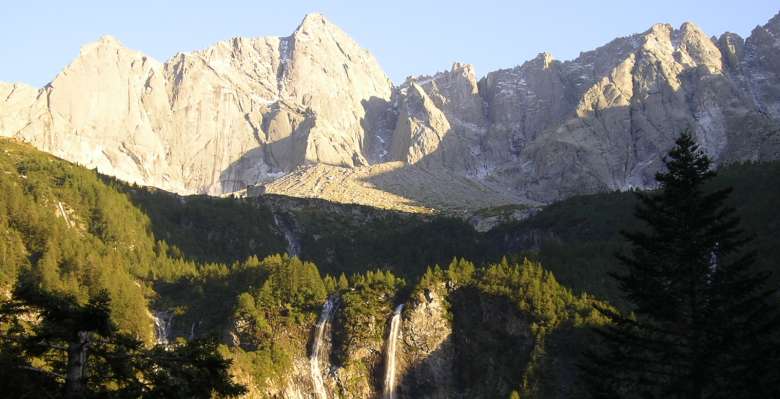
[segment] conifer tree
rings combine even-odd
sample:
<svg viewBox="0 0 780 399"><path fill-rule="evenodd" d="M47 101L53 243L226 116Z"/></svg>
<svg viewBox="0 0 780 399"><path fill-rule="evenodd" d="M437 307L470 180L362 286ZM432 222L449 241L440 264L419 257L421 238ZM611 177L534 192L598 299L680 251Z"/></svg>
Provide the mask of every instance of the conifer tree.
<svg viewBox="0 0 780 399"><path fill-rule="evenodd" d="M626 270L614 275L629 302L634 305L632 314L625 315L606 309L599 309L613 321L608 327L598 330L604 341L603 350L588 353L588 364L584 365L592 396L600 398L757 398L780 397L777 375L778 357L778 316L775 291L765 287L769 273L751 270L756 254L745 249L750 239L739 227L739 220L733 209L724 204L731 190L723 189L707 192L706 184L714 175L710 160L699 148L687 130L678 139L665 161L667 171L655 176L660 186L657 192L640 195L636 215L646 226L645 230L623 233L632 247L631 255L617 255Z"/></svg>
<svg viewBox="0 0 780 399"><path fill-rule="evenodd" d="M338 289L344 291L342 290L347 290L349 287L349 282L347 278L344 273L341 273L338 278Z"/></svg>

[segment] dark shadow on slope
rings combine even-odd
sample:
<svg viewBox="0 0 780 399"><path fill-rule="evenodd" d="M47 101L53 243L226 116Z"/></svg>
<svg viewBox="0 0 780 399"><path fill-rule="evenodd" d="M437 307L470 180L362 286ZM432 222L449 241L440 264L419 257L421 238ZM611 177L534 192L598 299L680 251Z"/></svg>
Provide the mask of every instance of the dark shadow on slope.
<svg viewBox="0 0 780 399"><path fill-rule="evenodd" d="M363 144L363 156L371 163L377 163L389 153L392 142L392 136L397 117L391 102L381 98L376 97L372 97L367 100L362 100L361 103L365 112L365 117L360 120L362 130L367 133Z"/></svg>
<svg viewBox="0 0 780 399"><path fill-rule="evenodd" d="M265 146L261 146L249 150L238 159L230 164L225 170L220 173L218 184L221 191L227 193L240 191L255 183L251 178L247 176L245 171L252 170L257 170L259 166L264 164L267 150Z"/></svg>
<svg viewBox="0 0 780 399"><path fill-rule="evenodd" d="M256 147L249 150L238 159L234 161L224 170L220 172L218 183L222 193L226 193L239 191L257 183L264 183L262 171L274 173L286 173L292 171L295 167L304 163L306 144L306 138L313 122L312 117L308 117L297 125L291 135L270 142L258 143ZM290 115L275 113L268 117L286 118ZM264 129L277 128L268 126L270 122L263 123ZM289 122L278 122L282 124L289 124Z"/></svg>
<svg viewBox="0 0 780 399"><path fill-rule="evenodd" d="M155 304L156 309L170 309L175 311L172 323L172 337L188 337L192 335L199 338L213 336L225 342L231 341L224 336L229 325L237 302L238 295L260 285L267 277L267 271L250 268L222 275L211 275L207 278L180 278L172 282L160 281L156 282L154 288L159 297Z"/></svg>
<svg viewBox="0 0 780 399"><path fill-rule="evenodd" d="M453 319L453 338L456 356L455 380L458 384L458 391L463 392L465 397L508 397L512 390L516 388L519 378L528 365L533 344L530 322L507 298L487 295L475 288L467 287L454 291L451 296Z"/></svg>
<svg viewBox="0 0 780 399"><path fill-rule="evenodd" d="M726 112L737 113L733 120L744 111L743 119L758 120L749 108L741 108L730 103L735 97L728 77L711 73L704 66L687 70L680 77L682 86L675 88L661 78L655 90L642 97L635 93L630 106L615 106L598 109L579 118L571 109L568 119L553 127L523 149L521 158L502 166L493 176L495 183L509 186L532 199L547 203L557 199L579 195L654 185L654 173L663 167L661 160L683 128L707 122L694 120L707 106L718 106ZM610 222L605 224L584 215L572 215L568 222L586 221L610 229L609 237L595 238L582 231L576 246L568 237L554 237L568 228L558 225L548 229L544 224L533 226L543 218L504 227L501 232L488 234L482 259L494 258L502 250L528 255L541 254L540 260L566 284L581 292L585 290L614 300L618 290L606 273L617 267L612 253L623 248L624 242L616 233L632 221L632 205L619 209L617 217L611 217L606 205L594 204L595 215L604 215ZM411 192L389 182L406 180L421 168L415 165L407 165L399 169L368 178L368 182L392 193L423 203L429 200L430 195L424 192ZM451 134L446 134L437 149L417 163L432 168L448 156L448 148L459 145ZM734 145L744 145L742 126L727 125L726 140ZM658 72L654 64L648 63L637 74L646 77ZM731 161L735 149L729 143L723 152L724 161ZM653 114L645 110L650 107L669 112ZM751 125L766 128L773 123ZM762 154L771 155L771 151L762 148ZM564 123L568 129L557 131ZM750 134L762 137L763 133Z"/></svg>
<svg viewBox="0 0 780 399"><path fill-rule="evenodd" d="M202 195L192 196L182 196L151 188L127 187L122 190L127 192L131 201L143 210L150 220L150 226L156 240L167 241L169 256L203 262L221 262L230 264L235 261L242 261L253 255L264 257L272 254L285 252L286 244L283 234L275 227L272 213L269 209L244 200L229 198L219 198Z"/></svg>
<svg viewBox="0 0 780 399"><path fill-rule="evenodd" d="M449 263L454 256L475 259L482 258L480 235L466 222L458 219L445 217L427 217L380 210L368 207L351 205L336 205L320 200L312 200L309 206L291 212L300 232L300 241L303 258L316 261L322 272L331 274L360 272L372 268L384 268L407 278L414 278L422 274L428 265ZM330 205L338 210L328 212L316 204Z"/></svg>
<svg viewBox="0 0 780 399"><path fill-rule="evenodd" d="M525 370L528 366L534 342L529 321L510 300L504 297L484 294L475 287L466 287L455 290L450 296L452 319L452 336L425 359L408 367L399 385L399 397L406 398L491 398L508 397L512 390L516 389Z"/></svg>
<svg viewBox="0 0 780 399"><path fill-rule="evenodd" d="M149 219L149 226L156 240L167 242L161 249L174 258L182 258L199 262L220 262L228 264L243 261L251 256L263 257L287 251L287 242L275 218L291 227L300 246L302 259L315 262L321 273L335 275L362 272L372 268L384 268L407 278L413 278L424 272L427 265L446 264L454 257L481 259L480 235L466 222L457 218L411 214L374 208L367 206L336 203L318 199L298 198L267 194L254 198L219 198L202 195L182 196L157 189L134 186L109 178L117 189L127 194L132 203L141 209Z"/></svg>
<svg viewBox="0 0 780 399"><path fill-rule="evenodd" d="M579 366L585 362L584 353L593 347L599 345L599 338L588 325L577 326L571 321L567 321L557 327L545 338L544 357L539 363L537 373L540 378L536 379L532 385L538 390L540 398L554 398L559 399L583 397L586 392L584 376Z"/></svg>
<svg viewBox="0 0 780 399"><path fill-rule="evenodd" d="M408 364L410 360L404 359L407 364L399 386L399 398L507 398L514 389L522 392L521 386L524 380L537 391L535 397L557 399L583 397L584 391L583 380L578 366L583 359L583 353L593 345L598 345L598 340L589 325L576 325L572 318L565 320L546 333L543 342L537 342L532 330L532 325L528 315L518 309L517 305L505 296L487 294L475 286L455 289L450 295L452 322L452 334L426 357ZM534 356L534 346L544 345L535 349L538 356Z"/></svg>
<svg viewBox="0 0 780 399"><path fill-rule="evenodd" d="M454 344L451 336L442 342L440 346L426 357L407 367L398 382L398 398L454 398L458 397L456 389L457 385L455 378L455 357Z"/></svg>

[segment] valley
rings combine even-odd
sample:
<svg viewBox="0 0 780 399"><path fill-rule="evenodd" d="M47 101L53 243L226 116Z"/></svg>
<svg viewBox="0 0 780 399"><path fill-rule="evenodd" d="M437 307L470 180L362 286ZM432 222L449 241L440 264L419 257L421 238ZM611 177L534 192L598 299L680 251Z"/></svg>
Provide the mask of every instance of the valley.
<svg viewBox="0 0 780 399"><path fill-rule="evenodd" d="M159 61L109 35L83 46L76 58L42 88L0 81L0 392L9 397L124 398L234 397L296 399L519 398L544 399L581 398L599 391L603 397L661 397L683 386L693 399L726 397L733 392L778 392L777 347L780 318L774 318L780 275L780 13L755 28L746 38L727 32L713 36L693 23L657 24L562 61L545 52L515 66L479 74L471 64L456 62L443 71L392 82L376 58L324 15L312 12L287 36L236 37ZM657 368L657 375L630 380L632 367L640 373Z"/></svg>
<svg viewBox="0 0 780 399"><path fill-rule="evenodd" d="M25 144L0 140L4 157L2 181L5 195L4 290L9 290L18 276L40 273L44 286L78 293L107 284L113 298L112 315L123 329L164 344L216 335L222 343L220 351L233 360L233 375L250 388L250 397L380 397L485 397L508 396L513 390L532 397L558 398L578 396L577 358L593 341L589 327L605 322L590 304L598 300L626 306L606 275L617 266L610 253L626 247L617 231L632 227L633 194L618 192L576 197L551 205L522 221L508 222L481 234L465 220L447 216L401 212L269 194L253 198L225 198L185 196L129 185L43 154ZM735 202L749 227L758 234L757 248L767 255L758 261L762 268L773 270L779 225L773 207L779 198L780 166L776 163L753 163L723 168L715 185L735 185ZM299 243L300 259L287 256L289 233ZM112 278L75 279L105 274ZM114 260L94 263L95 256ZM69 250L75 245L88 245L82 250ZM62 219L60 205L71 220ZM74 275L73 266L85 268Z"/></svg>

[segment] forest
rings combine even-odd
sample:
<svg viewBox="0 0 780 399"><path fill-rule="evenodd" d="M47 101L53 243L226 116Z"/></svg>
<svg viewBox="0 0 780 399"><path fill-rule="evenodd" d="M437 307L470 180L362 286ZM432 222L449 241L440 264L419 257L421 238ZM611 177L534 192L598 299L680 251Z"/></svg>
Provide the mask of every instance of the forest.
<svg viewBox="0 0 780 399"><path fill-rule="evenodd" d="M615 252L627 252L633 244L619 231L641 229L643 221L636 215L637 193L620 192L574 197L546 207L525 220L505 223L487 232L478 232L465 220L444 215L415 215L315 200L267 196L244 198L183 197L155 189L134 186L58 159L12 140L0 140L0 295L4 301L1 321L0 390L22 397L57 397L72 390L68 347L88 335L91 355L85 358L79 397L202 397L239 395L278 396L296 377L299 359L307 359L312 330L326 301L336 297L338 305L330 328L329 363L342 372L332 388L348 398L379 391L386 324L397 304L406 304L405 319L438 295L451 336L441 351L452 359L452 390L460 397L498 397L547 398L579 396L588 390L579 364L587 360L585 354L605 351L599 332L618 320L611 316L634 309L611 275L623 269ZM780 201L780 162L736 164L720 169L717 177L702 184L710 191L734 187L726 203L735 207L745 229L755 235L748 249L757 251L756 270L773 272L780 257L780 221L774 208ZM402 367L407 371L399 394L407 398L437 392L428 382L425 360L416 360L413 342L403 349ZM161 343L155 328L155 312L169 312L173 321L167 342ZM289 257L286 230L297 238L301 253ZM499 314L507 327L488 329L482 320ZM767 281L777 286L777 273Z"/></svg>

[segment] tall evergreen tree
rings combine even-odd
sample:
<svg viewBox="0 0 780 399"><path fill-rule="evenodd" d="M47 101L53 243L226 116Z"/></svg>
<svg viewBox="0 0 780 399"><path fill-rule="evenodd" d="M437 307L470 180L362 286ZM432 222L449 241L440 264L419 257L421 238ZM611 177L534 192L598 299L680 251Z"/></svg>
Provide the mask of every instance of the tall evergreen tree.
<svg viewBox="0 0 780 399"><path fill-rule="evenodd" d="M640 194L636 216L646 224L645 230L623 233L633 248L630 255L617 255L626 272L614 275L629 302L634 305L633 314L625 315L606 309L599 309L613 321L608 327L598 330L605 344L602 350L588 353L589 363L583 366L587 374L592 396L600 398L759 398L780 397L780 386L777 379L779 322L776 291L765 288L768 273L751 270L756 254L745 249L751 239L739 229L739 220L733 209L725 205L731 189L706 192L706 183L714 176L709 159L699 148L687 130L678 139L665 161L667 171L656 175L660 187L656 193Z"/></svg>

